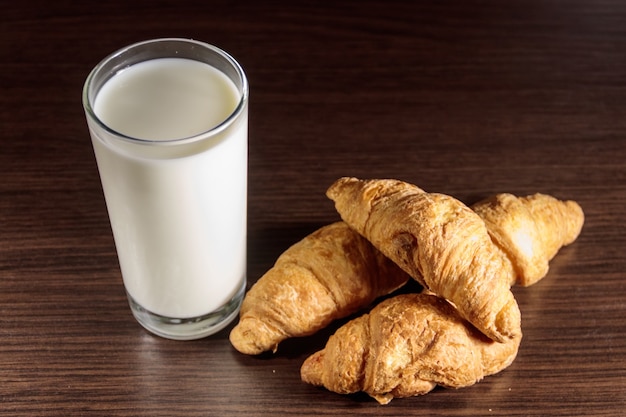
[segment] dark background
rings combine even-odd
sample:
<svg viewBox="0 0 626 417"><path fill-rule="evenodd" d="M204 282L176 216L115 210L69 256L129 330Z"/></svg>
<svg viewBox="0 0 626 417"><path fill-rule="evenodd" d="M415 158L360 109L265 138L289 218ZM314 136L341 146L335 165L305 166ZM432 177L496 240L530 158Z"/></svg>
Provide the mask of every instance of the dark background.
<svg viewBox="0 0 626 417"><path fill-rule="evenodd" d="M269 415L397 415L618 416L626 406L626 271L624 207L626 194L626 3L618 0L408 1L261 2L245 1L116 1L96 2L23 0L3 3L0 35L0 410L6 416L141 415ZM339 176L404 179L428 190L450 194L469 204L498 191L525 194L540 192L580 202L587 219L579 240L556 255L547 278L531 288L514 288L523 316L524 339L517 359L508 369L469 388L454 391L440 388L423 397L395 400L383 408L364 395L341 396L299 382L299 368L305 357L322 347L337 324L313 337L285 342L276 355L253 358L237 354L227 340L229 328L213 337L193 342L173 342L149 335L133 320L126 302L97 171L81 103L81 87L88 73L104 56L129 43L156 37L190 37L214 44L233 54L246 70L251 85L249 188L249 286L257 280L286 248L320 226L339 219L324 191Z"/></svg>

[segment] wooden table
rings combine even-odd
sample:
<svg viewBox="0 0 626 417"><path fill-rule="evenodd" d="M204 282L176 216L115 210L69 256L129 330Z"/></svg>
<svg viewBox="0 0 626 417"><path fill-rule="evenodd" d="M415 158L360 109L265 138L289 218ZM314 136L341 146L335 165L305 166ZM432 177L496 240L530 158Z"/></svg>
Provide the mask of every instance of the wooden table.
<svg viewBox="0 0 626 417"><path fill-rule="evenodd" d="M23 0L4 4L0 35L0 411L3 416L273 416L390 415L459 416L618 416L626 409L626 5L620 0L531 1L462 0L409 2L393 1L280 2L231 1L157 2L148 1L58 2ZM439 388L426 396L395 400L383 407L364 395L341 396L300 382L299 367L308 355L321 348L336 326L315 336L283 343L277 354L251 358L234 351L227 338L230 327L215 336L192 342L169 341L148 334L132 318L126 300L95 162L81 103L82 83L93 66L113 50L139 40L169 36L197 38L217 45L233 54L246 69L251 87L249 186L249 286L269 268L281 252L313 230L339 218L324 191L337 177L398 178L470 203L495 192L522 194L541 192L580 202L587 219L578 241L558 253L546 278L533 287L513 289L523 314L524 338L517 359L508 369L469 388L454 390Z"/></svg>

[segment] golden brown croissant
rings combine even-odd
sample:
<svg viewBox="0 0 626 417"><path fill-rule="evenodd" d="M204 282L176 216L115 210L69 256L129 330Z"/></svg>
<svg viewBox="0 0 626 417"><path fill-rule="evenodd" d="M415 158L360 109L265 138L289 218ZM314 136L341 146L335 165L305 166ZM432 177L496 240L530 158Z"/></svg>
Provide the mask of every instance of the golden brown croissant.
<svg viewBox="0 0 626 417"><path fill-rule="evenodd" d="M308 357L301 367L301 377L304 382L324 387L334 392L345 394L364 391L383 405L395 397L405 397L426 394L437 385L454 388L470 386L488 375L496 373L510 365L517 354L521 338L519 334L503 343L494 342L483 335L460 316L453 306L443 299L429 293L398 295L381 302L369 313L350 321L338 329L329 339L324 349Z"/></svg>
<svg viewBox="0 0 626 417"><path fill-rule="evenodd" d="M516 272L513 282L526 287L535 283L547 274L549 261L554 257L560 248L573 242L580 233L584 220L584 215L580 206L575 201L560 201L548 195L536 194L525 197L517 197L506 193L497 195L473 205L472 208L484 221L493 241L506 253Z"/></svg>
<svg viewBox="0 0 626 417"><path fill-rule="evenodd" d="M310 335L326 326L333 320L350 315L367 306L378 297L385 295L405 284L411 278L396 265L385 257L366 240L341 221L321 228L286 250L277 260L274 266L256 282L246 295L242 304L239 322L230 333L230 340L233 346L242 353L254 355L270 350L276 351L278 344L287 338Z"/></svg>
<svg viewBox="0 0 626 417"><path fill-rule="evenodd" d="M483 220L463 203L447 195L426 192L411 184L396 180L361 180L354 178L340 178L328 190L326 195L335 202L336 208L343 220L366 238L376 247L429 290L453 303L461 315L491 339L502 342L519 337L521 332L520 311L510 288L514 272L510 263L503 251L492 242Z"/></svg>

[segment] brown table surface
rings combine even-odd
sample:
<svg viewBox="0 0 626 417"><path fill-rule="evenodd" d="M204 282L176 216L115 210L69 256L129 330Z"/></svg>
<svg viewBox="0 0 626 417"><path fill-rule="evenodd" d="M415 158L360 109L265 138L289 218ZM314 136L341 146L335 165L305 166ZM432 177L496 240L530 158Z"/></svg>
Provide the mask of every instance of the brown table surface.
<svg viewBox="0 0 626 417"><path fill-rule="evenodd" d="M5 3L0 31L0 411L3 416L68 416L81 415L148 416L402 415L447 416L618 416L626 407L626 253L626 2L618 0L536 1L356 1L316 2L208 1L180 2L154 1L50 2L23 0ZM524 337L517 359L508 369L461 390L438 388L426 396L395 400L383 407L363 394L343 396L300 382L299 369L306 356L321 348L336 326L311 337L285 342L276 354L250 358L233 350L227 338L230 327L211 338L190 342L169 341L146 333L132 318L126 300L98 175L81 103L82 83L93 66L113 50L139 40L169 36L197 38L217 45L235 55L247 72L251 87L249 154L249 286L269 268L281 252L313 230L339 218L324 191L339 176L400 178L430 191L448 193L469 204L498 191L523 195L540 192L580 202L587 219L578 241L558 253L546 278L533 287L513 289L523 314Z"/></svg>

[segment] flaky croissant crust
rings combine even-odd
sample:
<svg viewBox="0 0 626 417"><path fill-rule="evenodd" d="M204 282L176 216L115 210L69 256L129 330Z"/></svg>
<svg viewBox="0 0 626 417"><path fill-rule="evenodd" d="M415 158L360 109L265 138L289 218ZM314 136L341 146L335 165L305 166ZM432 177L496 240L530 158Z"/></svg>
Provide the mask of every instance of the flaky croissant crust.
<svg viewBox="0 0 626 417"><path fill-rule="evenodd" d="M484 222L476 213L459 201L447 195L425 192L416 186L397 180L361 180L354 178L340 178L328 189L327 194L335 203L336 208L343 220L369 240L376 247L429 290L453 303L461 315L492 339L502 342L515 337L521 332L520 313L515 299L510 290L511 266L504 253L492 242Z"/></svg>
<svg viewBox="0 0 626 417"><path fill-rule="evenodd" d="M394 180L374 180L368 181L346 178L338 180L327 192L344 219L428 288L439 290L441 285L454 288L452 294L443 290L438 295L450 297L454 304L427 291L421 294L400 295L383 301L368 314L351 321L337 330L324 349L310 356L302 365L301 374L303 381L340 393L364 391L381 403L386 404L393 398L425 394L438 385L456 388L470 385L509 366L517 354L521 338L521 328L499 342L482 326L478 329L468 322L474 316L463 309L474 307L470 304L463 304L462 298L473 292L462 292L474 286L474 294L495 289L489 279L491 273L500 274L496 291L514 284L531 285L546 275L549 261L561 247L575 241L585 220L582 210L574 201L559 201L552 197L540 194L524 197L501 194L475 204L472 214L459 202L438 194L428 194L417 187ZM482 270L472 263L480 250L490 252L496 262L485 262ZM465 274L470 271L458 289L459 282L445 278L447 274ZM459 236L470 242L457 241ZM433 259L438 255L444 260Z"/></svg>
<svg viewBox="0 0 626 417"><path fill-rule="evenodd" d="M561 247L572 243L581 232L584 221L584 214L581 207L575 201L561 201L551 196L539 193L524 197L519 197L506 193L501 193L470 206L484 221L492 239L507 255L515 271L512 282L525 286L532 285L545 276L549 268L549 262L557 253Z"/></svg>
<svg viewBox="0 0 626 417"><path fill-rule="evenodd" d="M454 388L460 388L474 384L484 377L498 372L510 365L517 354L521 338L521 333L503 343L494 342L483 335L460 316L455 308L443 299L430 293L396 295L378 304L372 311L345 324L329 339L324 349L307 358L301 368L301 380L314 385L323 386L332 391L344 394L364 391L383 405L395 398L427 394L437 385Z"/></svg>
<svg viewBox="0 0 626 417"><path fill-rule="evenodd" d="M354 313L370 304L378 297L388 294L406 283L410 277L396 265L377 250L365 239L343 222L338 222L319 229L286 250L277 260L274 266L263 275L247 293L241 306L239 322L230 333L230 341L235 348L242 353L254 355L270 350L275 351L279 343L288 338L310 335L323 328L332 321Z"/></svg>
<svg viewBox="0 0 626 417"><path fill-rule="evenodd" d="M492 339L502 342L521 331L519 307L509 289L515 282L528 287L545 276L548 270L548 264L562 246L572 243L580 233L584 222L584 213L575 201L562 201L544 194L519 197L504 193L477 203L470 208L452 197L436 193L428 193L414 185L397 180L362 180L346 177L336 181L327 192L343 219L428 289L452 302L463 316Z"/></svg>

